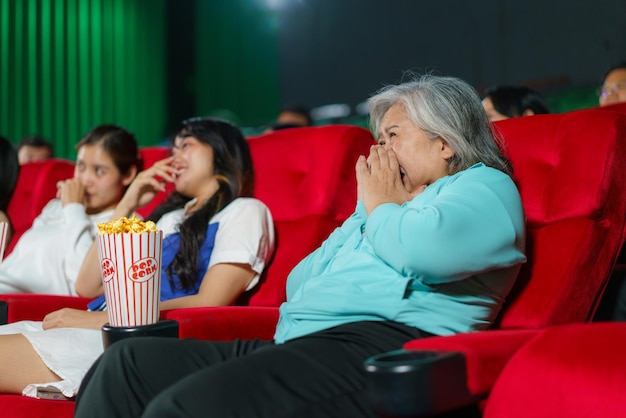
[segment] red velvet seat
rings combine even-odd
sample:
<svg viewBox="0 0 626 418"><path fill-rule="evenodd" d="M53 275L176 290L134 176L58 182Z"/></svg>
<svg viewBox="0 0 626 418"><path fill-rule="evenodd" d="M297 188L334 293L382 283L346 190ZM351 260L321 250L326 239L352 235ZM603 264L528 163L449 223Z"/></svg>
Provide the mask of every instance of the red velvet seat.
<svg viewBox="0 0 626 418"><path fill-rule="evenodd" d="M520 418L524 417L544 418L561 417L576 418L599 417L626 417L626 357L623 350L626 345L626 323L595 323L591 324L575 324L556 326L540 332L517 350L506 364L495 382L484 411L484 418Z"/></svg>
<svg viewBox="0 0 626 418"><path fill-rule="evenodd" d="M15 190L8 207L7 213L13 227L13 236L4 256L10 253L21 235L30 228L36 216L40 214L45 205L56 196L57 189L56 185L58 181L64 180L73 177L74 165L72 161L61 159L50 159L48 160L28 163L21 166Z"/></svg>
<svg viewBox="0 0 626 418"><path fill-rule="evenodd" d="M153 146L149 147L143 147L139 149L140 155L142 161L143 169L149 168L156 162L166 158L170 155L169 147L163 146ZM166 192L158 193L149 203L142 207L137 209L137 213L143 217L147 217L169 194L174 189L173 184L169 183L166 188Z"/></svg>
<svg viewBox="0 0 626 418"><path fill-rule="evenodd" d="M319 246L323 240L353 212L356 204L356 180L354 166L359 155L367 155L374 141L370 131L359 127L343 125L282 130L249 139L256 177L254 195L266 203L273 215L276 231L277 247L276 252L257 289L245 302L249 306L179 309L161 313L162 317L177 320L179 324L179 336L223 340L228 340L247 335L268 339L272 337L278 314L277 306L285 300L285 283L288 272L304 257ZM8 302L8 322L25 319L40 320L46 313L64 306L84 308L86 299L43 295L0 295L0 299ZM54 411L48 411L48 401L0 394L0 409L6 417L24 416L27 412L33 416L70 417L73 410L73 402L57 401ZM255 324L265 324L261 328Z"/></svg>

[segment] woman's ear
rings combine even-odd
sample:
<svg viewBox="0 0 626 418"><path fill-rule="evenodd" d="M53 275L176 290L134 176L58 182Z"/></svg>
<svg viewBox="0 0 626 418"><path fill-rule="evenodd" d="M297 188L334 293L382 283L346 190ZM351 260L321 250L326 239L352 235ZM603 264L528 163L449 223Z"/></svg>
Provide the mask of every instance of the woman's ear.
<svg viewBox="0 0 626 418"><path fill-rule="evenodd" d="M129 169L127 173L122 177L122 185L127 186L133 181L137 174L137 167L136 165L132 165Z"/></svg>
<svg viewBox="0 0 626 418"><path fill-rule="evenodd" d="M443 159L447 161L455 155L455 151L449 144L445 139L441 138L441 155Z"/></svg>

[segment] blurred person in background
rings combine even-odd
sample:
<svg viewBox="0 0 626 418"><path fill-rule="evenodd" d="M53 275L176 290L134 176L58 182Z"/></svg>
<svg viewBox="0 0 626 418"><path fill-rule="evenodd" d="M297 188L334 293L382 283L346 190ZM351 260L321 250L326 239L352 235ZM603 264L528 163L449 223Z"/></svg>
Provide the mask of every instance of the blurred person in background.
<svg viewBox="0 0 626 418"><path fill-rule="evenodd" d="M617 103L626 102L626 61L623 61L611 67L604 73L603 82L599 92L599 106L605 106Z"/></svg>
<svg viewBox="0 0 626 418"><path fill-rule="evenodd" d="M539 114L546 114L550 112L543 98L534 90L524 86L494 86L486 89L482 103L485 110L491 122L493 122L510 118L524 116L529 116Z"/></svg>
<svg viewBox="0 0 626 418"><path fill-rule="evenodd" d="M19 163L21 165L29 162L42 161L54 157L53 147L52 144L41 137L37 136L26 136L17 144L17 151Z"/></svg>
<svg viewBox="0 0 626 418"><path fill-rule="evenodd" d="M275 122L266 129L265 133L271 132L282 129L291 128L312 126L313 122L309 110L305 106L299 105L290 105L282 108L277 117Z"/></svg>

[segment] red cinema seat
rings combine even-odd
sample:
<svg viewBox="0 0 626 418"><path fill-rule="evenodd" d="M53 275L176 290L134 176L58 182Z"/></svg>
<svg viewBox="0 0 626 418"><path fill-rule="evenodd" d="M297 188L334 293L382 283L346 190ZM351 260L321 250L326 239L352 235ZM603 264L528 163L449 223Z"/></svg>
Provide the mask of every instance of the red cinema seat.
<svg viewBox="0 0 626 418"><path fill-rule="evenodd" d="M8 207L7 214L13 226L13 236L4 256L9 254L22 234L30 228L35 218L39 215L46 204L52 199L56 197L57 187L57 182L73 177L74 171L74 163L64 159L50 159L43 161L27 163L21 166L15 190Z"/></svg>

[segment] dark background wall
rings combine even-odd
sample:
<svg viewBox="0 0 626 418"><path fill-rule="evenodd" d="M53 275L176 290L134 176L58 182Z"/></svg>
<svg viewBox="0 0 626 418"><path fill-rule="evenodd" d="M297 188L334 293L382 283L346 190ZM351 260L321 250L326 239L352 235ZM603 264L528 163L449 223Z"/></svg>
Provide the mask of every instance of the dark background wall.
<svg viewBox="0 0 626 418"><path fill-rule="evenodd" d="M606 66L626 57L626 0L528 0L524 1L504 0L444 0L432 1L406 0L303 0L282 2L277 12L280 16L280 75L281 101L302 101L312 106L335 102L356 104L385 83L399 82L404 70L412 69L462 77L478 88L498 83L527 83L542 89L568 86L597 85Z"/></svg>
<svg viewBox="0 0 626 418"><path fill-rule="evenodd" d="M88 128L100 123L117 122L134 131L142 145L161 143L183 118L200 115L224 116L243 126L259 126L270 122L283 104L299 103L312 107L333 103L346 103L354 107L383 85L400 81L406 69L462 77L479 89L501 83L527 84L548 95L584 87L588 106L597 100L588 94L598 85L604 68L626 57L626 1L622 0L478 0L440 0L433 2L418 0L1 0L0 7L0 134L16 142L24 135L41 134L54 141L59 156L73 158L73 145Z"/></svg>

